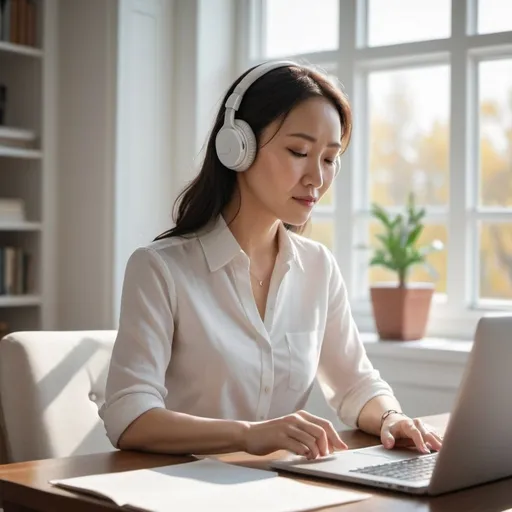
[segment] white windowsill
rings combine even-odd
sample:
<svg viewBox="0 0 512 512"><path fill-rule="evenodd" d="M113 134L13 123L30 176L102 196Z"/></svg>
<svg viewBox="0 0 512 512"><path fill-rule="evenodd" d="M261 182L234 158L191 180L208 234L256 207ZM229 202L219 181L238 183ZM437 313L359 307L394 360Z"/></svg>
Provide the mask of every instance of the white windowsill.
<svg viewBox="0 0 512 512"><path fill-rule="evenodd" d="M428 337L421 340L404 342L402 341L380 341L375 333L363 332L361 336L363 342L367 353L371 357L387 358L403 360L439 363L446 363L465 364L472 347L473 341Z"/></svg>

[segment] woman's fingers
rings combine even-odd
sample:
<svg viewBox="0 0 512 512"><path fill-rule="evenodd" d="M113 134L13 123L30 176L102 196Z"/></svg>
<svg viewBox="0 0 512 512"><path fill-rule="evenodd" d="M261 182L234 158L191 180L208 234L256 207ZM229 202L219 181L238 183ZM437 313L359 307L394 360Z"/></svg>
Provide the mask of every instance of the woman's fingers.
<svg viewBox="0 0 512 512"><path fill-rule="evenodd" d="M304 430L293 425L289 425L287 431L288 437L299 442L303 445L307 447L310 453L311 458L317 458L320 454L320 450L317 444L317 440L315 437Z"/></svg>
<svg viewBox="0 0 512 512"><path fill-rule="evenodd" d="M337 432L331 422L322 418L315 416L311 414L306 411L301 411L299 414L306 420L310 422L319 426L325 433L327 437L327 441L331 448L339 449L340 450L347 449L348 447L342 440Z"/></svg>
<svg viewBox="0 0 512 512"><path fill-rule="evenodd" d="M389 427L386 426L382 428L381 433L381 441L384 446L385 447L389 449L393 448L395 445L395 439L389 428Z"/></svg>
<svg viewBox="0 0 512 512"><path fill-rule="evenodd" d="M415 420L416 427L420 432L422 436L425 443L430 446L431 450L439 451L442 446L442 440L438 434L427 425L426 425L420 420Z"/></svg>
<svg viewBox="0 0 512 512"><path fill-rule="evenodd" d="M320 456L324 456L329 454L329 445L327 435L325 431L321 427L314 423L310 422L298 414L293 425L297 428L305 432L314 438L317 446L318 450Z"/></svg>
<svg viewBox="0 0 512 512"><path fill-rule="evenodd" d="M283 442L282 450L283 449L300 456L304 456L308 458L312 458L309 448L297 440L290 437L286 437Z"/></svg>
<svg viewBox="0 0 512 512"><path fill-rule="evenodd" d="M418 449L420 451L423 453L431 453L424 441L421 433L416 426L413 421L407 420L409 421L401 421L396 424L404 430L405 435L410 438Z"/></svg>

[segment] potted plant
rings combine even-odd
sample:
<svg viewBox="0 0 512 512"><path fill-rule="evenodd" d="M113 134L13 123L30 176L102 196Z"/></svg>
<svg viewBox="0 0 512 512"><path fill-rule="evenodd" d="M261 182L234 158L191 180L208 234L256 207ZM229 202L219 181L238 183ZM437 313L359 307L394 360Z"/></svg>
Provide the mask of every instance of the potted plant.
<svg viewBox="0 0 512 512"><path fill-rule="evenodd" d="M432 271L427 261L427 255L432 252L442 250L444 245L438 239L425 246L419 246L419 240L424 228L425 209L416 207L414 195L410 193L404 214L400 213L393 216L377 204L372 204L371 214L383 226L383 232L375 236L380 243L374 250L369 265L383 267L395 273L397 277L397 282L371 286L370 292L375 324L381 340L417 340L424 336L429 314L434 288L433 283L409 283L409 275L412 268L418 265L425 265Z"/></svg>

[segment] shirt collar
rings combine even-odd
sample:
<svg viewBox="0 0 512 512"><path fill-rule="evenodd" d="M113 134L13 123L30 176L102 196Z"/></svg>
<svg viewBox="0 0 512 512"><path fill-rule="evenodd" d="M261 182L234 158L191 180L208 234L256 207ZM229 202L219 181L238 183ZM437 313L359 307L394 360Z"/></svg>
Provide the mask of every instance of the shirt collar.
<svg viewBox="0 0 512 512"><path fill-rule="evenodd" d="M227 225L223 216L219 215L217 219L198 235L199 241L201 245L211 272L215 272L232 261L242 250L236 239ZM294 240L282 223L281 223L278 229L279 245L279 253L278 258L285 263L294 262L304 271L303 265Z"/></svg>

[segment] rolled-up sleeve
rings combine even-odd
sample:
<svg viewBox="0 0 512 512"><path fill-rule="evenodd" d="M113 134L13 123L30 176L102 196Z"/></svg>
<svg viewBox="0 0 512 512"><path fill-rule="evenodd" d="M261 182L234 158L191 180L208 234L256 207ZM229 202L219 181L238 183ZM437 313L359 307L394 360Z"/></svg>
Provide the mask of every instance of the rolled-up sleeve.
<svg viewBox="0 0 512 512"><path fill-rule="evenodd" d="M165 385L165 375L170 361L174 326L174 309L175 293L172 278L169 271L156 251L150 248L139 248L130 257L126 266L122 292L119 327L110 363L105 392L105 402L100 409L100 416L104 423L109 440L116 448L120 437L127 427L142 414L153 408L165 408L164 402L167 392Z"/></svg>
<svg viewBox="0 0 512 512"><path fill-rule="evenodd" d="M377 395L394 395L391 387L381 378L379 373L372 365L368 358L350 309L346 288L337 263L332 254L328 253L328 257L331 270L330 275L328 306L326 326L319 364L318 377L319 383L329 403L336 411L338 416L343 423L353 428L357 427L357 422L360 412L366 403Z"/></svg>

